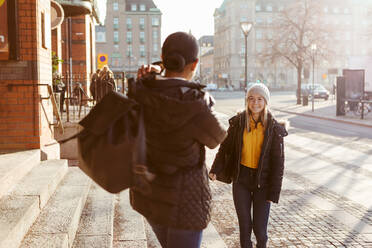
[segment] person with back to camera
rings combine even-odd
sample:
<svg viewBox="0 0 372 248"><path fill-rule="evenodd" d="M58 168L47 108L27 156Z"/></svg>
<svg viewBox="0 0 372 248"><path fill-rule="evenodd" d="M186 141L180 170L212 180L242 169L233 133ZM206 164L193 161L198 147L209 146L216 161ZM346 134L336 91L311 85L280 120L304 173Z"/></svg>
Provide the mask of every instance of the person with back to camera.
<svg viewBox="0 0 372 248"><path fill-rule="evenodd" d="M151 193L145 193L135 188L130 188L130 200L132 207L147 219L163 248L196 248L201 246L202 230L206 228L210 219L211 197L205 160L205 145L212 149L220 144L226 136L225 130L214 115L212 108L214 101L212 97L202 90L203 86L192 81L198 62L198 43L192 35L182 32L178 32L167 36L162 48L162 60L165 71L164 77L150 73L156 67L144 66L139 70L137 83L128 91L128 96L135 99L143 108L145 128L146 132L147 158L146 164L149 170L157 176L151 183Z"/></svg>
<svg viewBox="0 0 372 248"><path fill-rule="evenodd" d="M248 248L252 247L251 235L253 229L257 242L257 248L267 247L267 227L271 202L278 203L281 189L284 169L284 148L283 137L287 136L286 126L286 122L280 123L277 121L269 110L270 93L267 87L261 83L256 83L249 88L246 95L246 110L236 115L229 120L228 136L221 145L213 163L209 176L213 180L218 180L228 183L232 182L233 196L234 203L238 218L240 233L240 243L242 248ZM251 216L251 210L253 210L253 216Z"/></svg>

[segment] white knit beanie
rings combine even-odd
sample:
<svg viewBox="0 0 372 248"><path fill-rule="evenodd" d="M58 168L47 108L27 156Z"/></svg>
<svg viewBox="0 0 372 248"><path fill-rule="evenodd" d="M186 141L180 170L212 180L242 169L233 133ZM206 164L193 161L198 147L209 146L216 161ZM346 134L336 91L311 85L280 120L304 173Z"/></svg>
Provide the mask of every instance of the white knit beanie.
<svg viewBox="0 0 372 248"><path fill-rule="evenodd" d="M247 97L252 94L255 93L261 94L264 99L265 99L267 105L270 101L270 92L268 88L262 83L254 83L248 90L246 95Z"/></svg>

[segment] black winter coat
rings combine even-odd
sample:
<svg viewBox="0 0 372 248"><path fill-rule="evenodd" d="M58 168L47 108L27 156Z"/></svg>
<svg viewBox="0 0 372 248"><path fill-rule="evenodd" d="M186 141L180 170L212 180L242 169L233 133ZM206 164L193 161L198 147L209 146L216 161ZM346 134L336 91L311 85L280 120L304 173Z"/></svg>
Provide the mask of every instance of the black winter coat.
<svg viewBox="0 0 372 248"><path fill-rule="evenodd" d="M269 112L268 114L268 122L265 132L258 166L257 181L257 187L267 189L267 199L278 204L281 189L284 169L284 148L283 137L287 136L288 134L284 125L277 122ZM217 179L226 183L236 182L238 178L240 170L240 164L243 141L243 134L246 123L246 117L245 110L230 119L229 122L228 136L221 145L214 161L210 172L217 175Z"/></svg>
<svg viewBox="0 0 372 248"><path fill-rule="evenodd" d="M223 141L226 136L226 132L211 110L214 99L200 89L204 87L195 83L179 79L167 79L159 77L147 79L136 85L135 90L131 89L130 95L138 102L144 106L144 119L146 132L147 152L147 164L150 171L156 173L156 178L151 184L152 192L146 195L134 189L130 190L131 206L152 222L173 228L193 230L201 230L206 227L210 219L211 196L205 162L205 145L211 148L215 147Z"/></svg>

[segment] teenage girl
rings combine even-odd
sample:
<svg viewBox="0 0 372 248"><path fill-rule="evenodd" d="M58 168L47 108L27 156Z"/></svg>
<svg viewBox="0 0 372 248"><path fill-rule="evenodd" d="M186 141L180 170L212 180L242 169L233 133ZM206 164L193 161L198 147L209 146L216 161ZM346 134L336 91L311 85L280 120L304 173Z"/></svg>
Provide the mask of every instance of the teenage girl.
<svg viewBox="0 0 372 248"><path fill-rule="evenodd" d="M233 199L239 222L241 248L248 248L252 247L251 235L253 229L257 242L257 247L267 247L267 239L268 241L267 228L271 202L278 203L282 182L284 166L284 152L283 139L287 134L286 128L276 120L269 111L268 105L270 101L270 93L267 87L263 83L258 83L251 86L248 90L246 96L246 110L231 118L229 122L228 136L221 145L212 166L209 176L212 180L219 180L228 183L233 182Z"/></svg>

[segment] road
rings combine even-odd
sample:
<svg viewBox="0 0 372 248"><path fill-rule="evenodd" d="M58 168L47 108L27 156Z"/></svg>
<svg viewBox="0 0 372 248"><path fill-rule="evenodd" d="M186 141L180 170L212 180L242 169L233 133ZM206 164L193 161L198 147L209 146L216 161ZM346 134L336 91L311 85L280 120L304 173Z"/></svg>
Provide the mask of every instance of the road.
<svg viewBox="0 0 372 248"><path fill-rule="evenodd" d="M279 204L272 205L269 228L269 247L372 247L372 129L353 125L288 114L278 111L273 112L278 119L286 119L290 121L289 135L285 138L286 164L283 188ZM212 216L213 224L228 247L239 247L239 234L238 225L231 194L231 186L216 182L211 183L213 193L214 205ZM244 95L240 92L214 93L216 100L215 108L220 114L221 119L227 124L227 120L240 109L244 108ZM273 93L272 98L272 104L277 105L286 101L289 93ZM211 165L217 149L207 151L207 165Z"/></svg>

